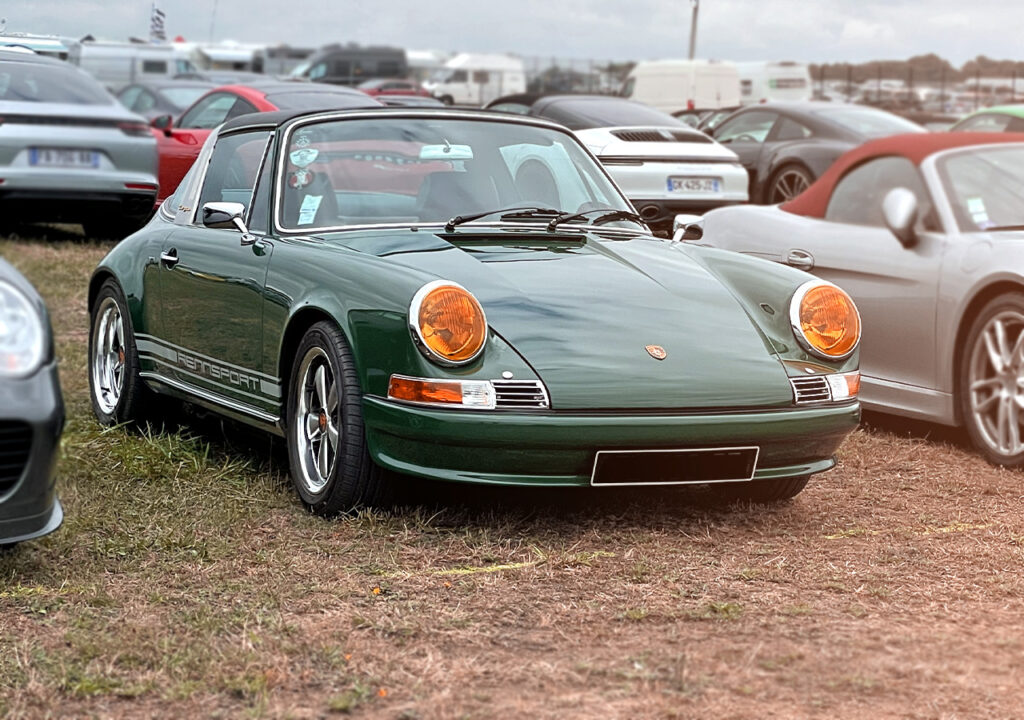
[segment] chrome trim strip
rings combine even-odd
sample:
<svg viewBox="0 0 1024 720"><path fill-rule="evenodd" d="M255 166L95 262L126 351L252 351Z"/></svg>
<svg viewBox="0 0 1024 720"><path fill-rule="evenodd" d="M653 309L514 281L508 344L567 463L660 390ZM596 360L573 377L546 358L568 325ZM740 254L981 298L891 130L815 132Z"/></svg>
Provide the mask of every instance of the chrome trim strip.
<svg viewBox="0 0 1024 720"><path fill-rule="evenodd" d="M863 329L863 323L854 301L853 305L858 321L859 335L857 341L849 351L842 355L829 355L817 349L807 339L802 332L799 315L801 303L804 297L811 289L821 286L829 286L839 290L848 297L850 297L848 293L832 283L821 279L814 279L804 283L797 288L790 302L789 317L794 336L802 348L814 356L823 359L831 361L840 361L849 358L859 347Z"/></svg>
<svg viewBox="0 0 1024 720"><path fill-rule="evenodd" d="M590 480L591 487L659 486L719 484L745 482L753 481L756 473L760 450L759 446L739 446L737 447L690 448L653 449L625 450L600 450L596 452ZM601 454L679 453L723 452L754 449L755 453L750 476L741 478L718 480L696 481L660 482L594 483L598 460Z"/></svg>
<svg viewBox="0 0 1024 720"><path fill-rule="evenodd" d="M190 393L210 402L240 413L245 414L271 424L277 424L281 418L251 407L235 403L227 399L205 391L180 381L152 372L140 372L141 377L171 386L183 392Z"/></svg>
<svg viewBox="0 0 1024 720"><path fill-rule="evenodd" d="M485 311L482 306L472 293L456 282L445 280L436 280L425 284L416 292L411 301L409 309L408 324L417 348L433 363L446 367L458 367L466 365L474 361L482 354L487 343L490 328L487 322ZM422 302L428 294L439 287L455 287L466 293L476 301L483 319L485 336L479 347L470 358L460 361L453 361L438 354L427 344L417 320Z"/></svg>
<svg viewBox="0 0 1024 720"><path fill-rule="evenodd" d="M460 119L533 126L554 130L568 136L583 153L591 158L628 209L632 204L593 152L573 133L559 124L533 116L505 115L483 111L448 111L405 109L401 111L372 110L327 111L294 118L285 124L286 133L279 146L278 166L275 179L274 203L271 214L273 230L279 235L320 233L373 228L395 227L406 228L414 226L444 225L443 220L435 223L349 226L339 226L324 228L286 229L280 223L280 210L282 203L282 194L286 173L286 157L291 137L296 130L307 125L336 120L378 118L395 118Z"/></svg>

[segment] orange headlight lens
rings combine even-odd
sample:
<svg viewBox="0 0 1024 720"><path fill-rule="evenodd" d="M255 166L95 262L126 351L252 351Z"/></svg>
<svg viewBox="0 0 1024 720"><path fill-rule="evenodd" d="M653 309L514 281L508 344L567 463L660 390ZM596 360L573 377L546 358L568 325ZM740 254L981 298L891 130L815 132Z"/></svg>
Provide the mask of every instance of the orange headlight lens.
<svg viewBox="0 0 1024 720"><path fill-rule="evenodd" d="M797 293L799 301L793 312L794 329L799 331L811 351L825 358L840 359L848 356L858 345L861 333L860 318L855 305L849 295L837 287L829 284L811 282L799 289Z"/></svg>
<svg viewBox="0 0 1024 720"><path fill-rule="evenodd" d="M487 322L482 308L474 296L463 288L453 283L440 282L426 286L417 295L413 302L411 317L419 338L433 356L445 363L463 364L476 358L483 349L487 334Z"/></svg>

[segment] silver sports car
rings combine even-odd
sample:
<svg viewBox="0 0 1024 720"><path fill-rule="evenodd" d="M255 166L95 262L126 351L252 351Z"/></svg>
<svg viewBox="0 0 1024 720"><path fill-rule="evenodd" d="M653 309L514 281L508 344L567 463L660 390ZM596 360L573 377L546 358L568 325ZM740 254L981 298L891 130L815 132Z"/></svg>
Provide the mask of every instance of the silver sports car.
<svg viewBox="0 0 1024 720"><path fill-rule="evenodd" d="M141 226L150 217L157 191L157 152L155 136L142 118L128 111L88 74L64 62L26 52L0 49L0 219L82 223L88 235L120 238Z"/></svg>
<svg viewBox="0 0 1024 720"><path fill-rule="evenodd" d="M847 153L807 191L789 203L770 207L747 206L718 209L699 218L679 216L676 238L759 256L807 270L842 287L855 299L863 320L861 400L866 408L952 425L965 425L975 446L989 461L1013 467L1024 463L1024 135L959 133L906 135L874 141Z"/></svg>

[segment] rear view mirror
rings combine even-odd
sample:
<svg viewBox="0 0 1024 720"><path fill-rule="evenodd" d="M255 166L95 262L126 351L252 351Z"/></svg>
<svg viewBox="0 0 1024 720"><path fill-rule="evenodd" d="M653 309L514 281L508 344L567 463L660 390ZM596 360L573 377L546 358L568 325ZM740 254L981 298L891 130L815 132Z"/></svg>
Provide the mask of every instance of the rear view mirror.
<svg viewBox="0 0 1024 720"><path fill-rule="evenodd" d="M173 119L171 115L162 115L153 118L150 122L151 127L155 129L164 131L166 134L171 128L173 123Z"/></svg>
<svg viewBox="0 0 1024 720"><path fill-rule="evenodd" d="M675 216L673 224L673 240L678 242L700 240L703 236L703 217L697 215L687 214L679 214Z"/></svg>
<svg viewBox="0 0 1024 720"><path fill-rule="evenodd" d="M916 225L919 211L917 199L914 193L906 188L898 187L889 191L884 198L882 204L882 211L884 222L888 228L904 247L911 248L917 243Z"/></svg>
<svg viewBox="0 0 1024 720"><path fill-rule="evenodd" d="M249 233L242 219L246 208L242 203L227 202L207 202L202 209L202 220L205 227L219 229L237 229L244 234Z"/></svg>

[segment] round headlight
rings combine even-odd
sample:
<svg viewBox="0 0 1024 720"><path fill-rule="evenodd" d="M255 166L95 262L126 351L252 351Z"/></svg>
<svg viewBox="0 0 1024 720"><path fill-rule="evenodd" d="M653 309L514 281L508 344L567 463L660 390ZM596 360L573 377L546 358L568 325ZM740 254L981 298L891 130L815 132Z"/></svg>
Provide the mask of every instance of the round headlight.
<svg viewBox="0 0 1024 720"><path fill-rule="evenodd" d="M826 359L840 360L850 356L858 345L861 333L861 324L858 310L849 295L835 285L816 280L806 283L798 288L792 300L790 314L795 336L810 353Z"/></svg>
<svg viewBox="0 0 1024 720"><path fill-rule="evenodd" d="M31 374L43 363L45 350L44 329L42 319L30 300L25 294L10 284L0 280L0 377L17 377Z"/></svg>
<svg viewBox="0 0 1024 720"><path fill-rule="evenodd" d="M474 360L483 350L487 335L487 323L482 307L471 293L457 284L449 281L436 281L423 286L414 296L410 309L410 325L420 347L432 361L445 365L462 365Z"/></svg>

